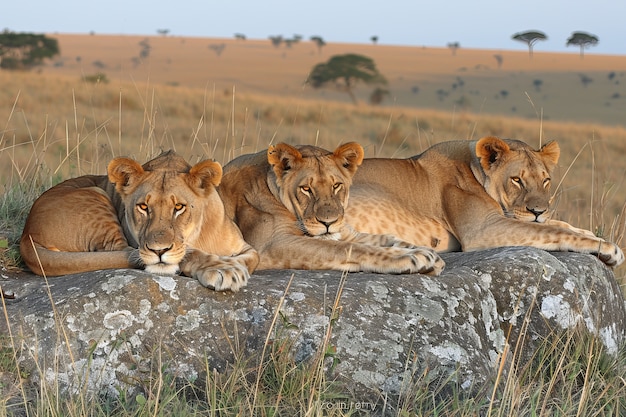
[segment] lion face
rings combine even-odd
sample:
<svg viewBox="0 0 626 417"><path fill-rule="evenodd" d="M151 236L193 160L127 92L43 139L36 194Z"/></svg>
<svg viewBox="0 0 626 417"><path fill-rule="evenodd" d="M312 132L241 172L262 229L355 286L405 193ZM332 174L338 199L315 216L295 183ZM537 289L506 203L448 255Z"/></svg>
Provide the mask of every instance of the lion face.
<svg viewBox="0 0 626 417"><path fill-rule="evenodd" d="M268 149L268 161L272 168L273 179L277 189L276 194L286 209L294 215L298 226L304 235L326 239L338 239L343 226L344 208L347 204L352 177L363 160L364 153L362 147L354 142L340 146L332 153L316 147L308 146L295 147L282 143Z"/></svg>
<svg viewBox="0 0 626 417"><path fill-rule="evenodd" d="M478 141L476 147L476 153L486 177L483 184L488 194L499 203L506 216L529 222L545 222L549 216L549 205L551 201L551 175L558 161L560 151L557 142L550 142L537 151L533 149L523 142L514 140L505 141L494 137L487 137Z"/></svg>
<svg viewBox="0 0 626 417"><path fill-rule="evenodd" d="M173 275L179 271L179 266L189 247L197 240L204 221L213 213L223 213L223 207L215 188L221 180L222 170L218 163L211 161L203 161L192 167L175 154L168 153L162 155L143 167L134 160L126 158L116 158L109 163L108 170L109 179L115 186L122 199L128 231L134 240L139 250L140 262L148 272L165 275Z"/></svg>

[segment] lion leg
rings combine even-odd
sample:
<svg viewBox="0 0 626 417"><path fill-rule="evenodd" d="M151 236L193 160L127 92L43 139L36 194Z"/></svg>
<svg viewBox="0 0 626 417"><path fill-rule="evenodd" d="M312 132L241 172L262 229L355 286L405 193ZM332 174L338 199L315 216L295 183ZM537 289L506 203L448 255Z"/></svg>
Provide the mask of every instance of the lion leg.
<svg viewBox="0 0 626 417"><path fill-rule="evenodd" d="M381 248L401 248L413 250L415 256L422 256L424 265L419 272L428 274L439 275L445 267L445 263L437 253L431 248L417 246L409 242L400 239L393 235L387 234L379 234L361 233L352 231L352 235L342 239L348 241ZM432 271L428 269L432 267Z"/></svg>
<svg viewBox="0 0 626 417"><path fill-rule="evenodd" d="M271 243L260 251L261 258L258 269L294 269L317 270L337 270L353 272L370 272L395 274L416 273L439 275L444 267L444 262L435 251L427 248L418 247L412 248L390 247L382 247L353 242L326 240L300 236L277 236ZM288 253L298 254L293 256Z"/></svg>
<svg viewBox="0 0 626 417"><path fill-rule="evenodd" d="M346 226L347 233L343 233L340 240L342 240L369 245L383 247L417 248L417 246L412 243L402 240L391 234L377 234L357 232L347 227Z"/></svg>
<svg viewBox="0 0 626 417"><path fill-rule="evenodd" d="M99 187L76 188L56 186L45 192L32 206L20 242L20 252L25 263L35 274L55 276L101 269L120 268L130 267L129 255L133 248L129 247L118 219L116 211L107 195Z"/></svg>
<svg viewBox="0 0 626 417"><path fill-rule="evenodd" d="M566 222L558 220L551 219L544 221L544 225L545 224L573 231L573 232L578 233L585 236L594 238L597 237L594 233L588 230L584 229L578 228Z"/></svg>
<svg viewBox="0 0 626 417"><path fill-rule="evenodd" d="M469 251L496 247L511 246L528 246L550 251L567 251L592 254L609 266L618 266L624 261L624 252L616 245L585 233L581 233L561 225L530 222L522 222L518 220L506 217L491 205L485 204L483 200L477 196L454 187L450 187L447 202L463 202L462 207L452 203L446 206L447 215L461 244L464 251Z"/></svg>

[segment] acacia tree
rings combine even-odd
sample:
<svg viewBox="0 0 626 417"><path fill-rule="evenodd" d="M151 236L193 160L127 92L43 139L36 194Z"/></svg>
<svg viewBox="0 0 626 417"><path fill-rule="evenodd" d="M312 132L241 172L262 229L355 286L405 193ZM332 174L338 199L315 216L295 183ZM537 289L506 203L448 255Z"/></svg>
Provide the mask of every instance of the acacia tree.
<svg viewBox="0 0 626 417"><path fill-rule="evenodd" d="M60 53L57 40L53 38L49 38L42 34L24 33L16 33L5 30L0 36L0 68L7 69L29 69L37 65L41 65L46 58L50 58Z"/></svg>
<svg viewBox="0 0 626 417"><path fill-rule="evenodd" d="M456 55L457 50L460 48L460 44L457 40L457 42L449 42L447 45L447 46L451 51L453 56Z"/></svg>
<svg viewBox="0 0 626 417"><path fill-rule="evenodd" d="M575 45L580 46L580 56L582 60L584 57L584 49L589 46L596 46L600 39L596 36L585 32L573 32L571 36L567 40L566 46Z"/></svg>
<svg viewBox="0 0 626 417"><path fill-rule="evenodd" d="M537 31L528 31L524 32L520 32L512 35L512 40L517 40L523 42L527 44L529 49L529 57L532 58L533 54L533 48L535 43L540 40L546 40L547 36L543 32Z"/></svg>
<svg viewBox="0 0 626 417"><path fill-rule="evenodd" d="M312 70L307 81L313 88L320 88L328 85L332 83L337 90L348 93L354 105L358 103L354 93L355 86L359 83L363 83L369 85L386 85L388 80L379 72L374 62L371 58L357 54L346 54L344 55L336 55L330 58L327 62L317 64Z"/></svg>
<svg viewBox="0 0 626 417"><path fill-rule="evenodd" d="M311 35L310 40L315 43L318 49L318 53L321 54L322 48L322 47L326 45L326 43L321 36L312 36Z"/></svg>

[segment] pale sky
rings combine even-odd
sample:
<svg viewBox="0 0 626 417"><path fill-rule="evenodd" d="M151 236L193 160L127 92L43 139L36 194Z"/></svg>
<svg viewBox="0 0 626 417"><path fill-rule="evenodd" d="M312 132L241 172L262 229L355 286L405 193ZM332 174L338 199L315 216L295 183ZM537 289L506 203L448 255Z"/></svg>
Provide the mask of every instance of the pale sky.
<svg viewBox="0 0 626 417"><path fill-rule="evenodd" d="M327 42L369 43L372 36L378 36L380 44L444 47L450 42L460 42L461 48L528 50L526 44L510 39L514 33L530 30L540 30L548 36L548 40L536 43L535 52L552 51L578 53L578 47L565 46L568 37L575 31L587 32L599 37L599 44L588 49L586 53L626 55L626 0L531 0L434 0L428 1L406 0L315 0L306 2L290 0L178 0L174 1L144 0L109 0L105 1L65 0L3 1L0 17L0 30L7 29L15 32L56 33L76 33L157 35L157 29L167 29L172 36L217 37L232 38L235 33L241 33L252 39L266 39L270 36L281 35L287 38L299 33L305 40L315 35L320 36Z"/></svg>

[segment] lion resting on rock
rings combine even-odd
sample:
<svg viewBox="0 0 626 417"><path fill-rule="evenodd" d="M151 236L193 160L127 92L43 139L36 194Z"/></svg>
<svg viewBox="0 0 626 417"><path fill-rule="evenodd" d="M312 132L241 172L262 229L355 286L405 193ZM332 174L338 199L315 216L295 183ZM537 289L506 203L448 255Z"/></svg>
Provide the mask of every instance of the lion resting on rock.
<svg viewBox="0 0 626 417"><path fill-rule="evenodd" d="M54 276L104 269L140 267L151 273L169 275L179 272L198 279L202 285L219 290L237 290L244 286L259 261L257 252L244 241L237 227L225 214L222 202L216 190L222 176L222 168L217 162L203 161L191 167L184 159L170 151L141 166L138 162L127 158L114 158L108 166L108 176L91 175L70 179L53 187L44 193L35 201L26 222L20 242L21 255L27 266L36 274Z"/></svg>
<svg viewBox="0 0 626 417"><path fill-rule="evenodd" d="M260 255L259 269L326 269L388 273L429 273L437 275L443 270L444 263L434 250L416 247L387 234L369 234L356 232L344 219L344 210L348 200L352 178L362 161L364 152L361 146L355 143L344 144L332 152L313 146L303 146L295 147L282 143L261 152L238 157L224 167L224 175L219 188L228 215L232 217L241 230L246 241L258 250Z"/></svg>
<svg viewBox="0 0 626 417"><path fill-rule="evenodd" d="M560 155L558 144L552 141L537 151L519 140L505 140L494 137L486 137L476 141L458 141L444 142L433 146L421 154L407 159L366 158L353 179L350 201L345 214L346 221L359 231L371 233L389 233L416 245L431 247L440 252L459 250L467 251L506 246L530 246L550 251L570 251L594 254L611 267L623 263L624 255L619 246L595 236L589 231L576 228L564 222L550 219L549 212L551 176Z"/></svg>

